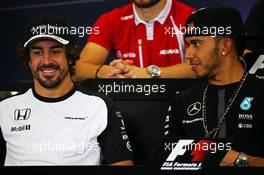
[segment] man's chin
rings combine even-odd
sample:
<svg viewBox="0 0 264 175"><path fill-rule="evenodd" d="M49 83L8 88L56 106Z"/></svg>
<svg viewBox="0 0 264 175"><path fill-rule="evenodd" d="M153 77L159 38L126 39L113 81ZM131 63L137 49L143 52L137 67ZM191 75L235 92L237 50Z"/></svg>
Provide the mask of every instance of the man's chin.
<svg viewBox="0 0 264 175"><path fill-rule="evenodd" d="M40 85L45 88L50 89L57 88L55 87L59 86L60 82L57 80L41 80L43 81L39 81Z"/></svg>
<svg viewBox="0 0 264 175"><path fill-rule="evenodd" d="M135 0L133 0L134 3L136 7L141 8L149 8L155 5L159 2L161 1L159 0L157 0L144 3L139 3Z"/></svg>

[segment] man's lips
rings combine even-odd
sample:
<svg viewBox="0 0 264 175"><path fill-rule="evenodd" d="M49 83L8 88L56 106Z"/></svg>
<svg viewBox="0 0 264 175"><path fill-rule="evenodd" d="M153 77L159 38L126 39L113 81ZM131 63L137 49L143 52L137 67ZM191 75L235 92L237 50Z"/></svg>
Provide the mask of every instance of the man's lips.
<svg viewBox="0 0 264 175"><path fill-rule="evenodd" d="M192 70L193 70L197 69L200 64L201 63L195 62L190 62L191 67L192 65Z"/></svg>
<svg viewBox="0 0 264 175"><path fill-rule="evenodd" d="M51 78L50 77L54 76L59 69L59 66L54 64L50 64L46 65L42 65L37 68L37 69L43 76L47 77Z"/></svg>
<svg viewBox="0 0 264 175"><path fill-rule="evenodd" d="M58 70L54 69L45 69L40 71L42 72L42 73L46 75L47 73L47 75L52 74L53 74Z"/></svg>
<svg viewBox="0 0 264 175"><path fill-rule="evenodd" d="M42 71L46 71L56 69L54 70L58 70L60 68L59 65L53 64L44 64L39 66L38 65L37 70Z"/></svg>

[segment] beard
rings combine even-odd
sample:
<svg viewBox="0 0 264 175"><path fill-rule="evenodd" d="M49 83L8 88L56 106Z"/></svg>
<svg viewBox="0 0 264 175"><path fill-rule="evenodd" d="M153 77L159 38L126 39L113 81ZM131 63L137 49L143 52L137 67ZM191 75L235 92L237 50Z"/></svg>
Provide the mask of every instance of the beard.
<svg viewBox="0 0 264 175"><path fill-rule="evenodd" d="M151 7L155 5L159 2L161 1L159 0L133 0L133 4L134 3L136 7L141 8L147 8Z"/></svg>
<svg viewBox="0 0 264 175"><path fill-rule="evenodd" d="M63 69L58 65L56 65L52 63L48 64L43 64L36 67L36 69L32 68L31 69L32 74L35 80L37 80L40 85L45 88L50 89L58 87L62 82L65 78L69 72L68 69ZM55 76L45 76L41 75L41 71L45 70L46 69L57 71L59 72L59 75Z"/></svg>
<svg viewBox="0 0 264 175"><path fill-rule="evenodd" d="M214 78L216 75L216 73L218 69L221 65L220 62L221 64L221 58L219 56L219 50L218 43L212 51L210 55L210 58L212 59L209 60L207 66L206 64L204 68L205 72L204 71L202 75L196 75L200 78L204 78L209 80Z"/></svg>

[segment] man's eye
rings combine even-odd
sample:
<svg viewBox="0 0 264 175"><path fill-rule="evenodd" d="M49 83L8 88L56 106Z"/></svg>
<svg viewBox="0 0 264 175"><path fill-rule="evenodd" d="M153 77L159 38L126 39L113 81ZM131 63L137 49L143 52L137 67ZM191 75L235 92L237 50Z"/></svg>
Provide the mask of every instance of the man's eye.
<svg viewBox="0 0 264 175"><path fill-rule="evenodd" d="M52 55L53 54L56 54L61 53L61 49L56 49L58 50L51 50Z"/></svg>
<svg viewBox="0 0 264 175"><path fill-rule="evenodd" d="M199 46L200 44L200 42L198 41L196 41L194 42L193 43L194 46Z"/></svg>
<svg viewBox="0 0 264 175"><path fill-rule="evenodd" d="M43 53L43 51L39 50L33 50L33 54L36 55L42 55Z"/></svg>

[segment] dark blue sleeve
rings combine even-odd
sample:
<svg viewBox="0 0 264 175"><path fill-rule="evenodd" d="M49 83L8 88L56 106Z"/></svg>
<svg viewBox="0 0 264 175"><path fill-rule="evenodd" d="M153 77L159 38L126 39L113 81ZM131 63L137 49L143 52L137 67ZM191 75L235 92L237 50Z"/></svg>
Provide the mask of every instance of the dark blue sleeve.
<svg viewBox="0 0 264 175"><path fill-rule="evenodd" d="M180 95L176 94L178 95L175 95L170 106L169 106L167 114L165 117L164 134L165 138L179 137L183 137L184 135L184 131L181 120L181 108L182 110L181 104Z"/></svg>
<svg viewBox="0 0 264 175"><path fill-rule="evenodd" d="M116 162L127 160L132 160L132 151L129 140L126 130L125 125L125 120L120 111L114 106L114 102L110 101L112 100L107 100L108 116L107 126L105 130L102 132L98 138L98 141L100 145L102 153L104 163L109 164Z"/></svg>

